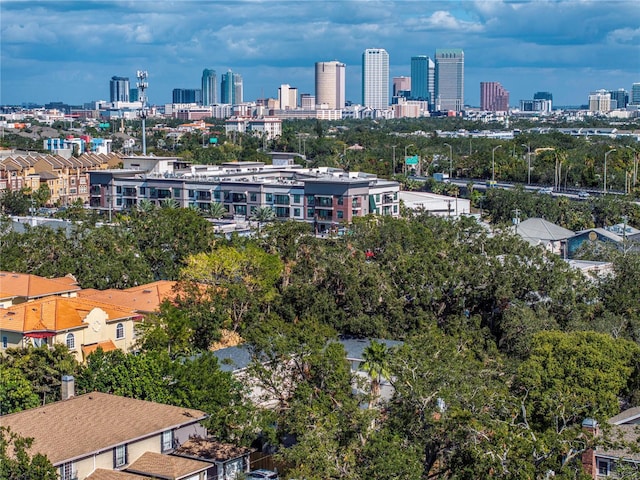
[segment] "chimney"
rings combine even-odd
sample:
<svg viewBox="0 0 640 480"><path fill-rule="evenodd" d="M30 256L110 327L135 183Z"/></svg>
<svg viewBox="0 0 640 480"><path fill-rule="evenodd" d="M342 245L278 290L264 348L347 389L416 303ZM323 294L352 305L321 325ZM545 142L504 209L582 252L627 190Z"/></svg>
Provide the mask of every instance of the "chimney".
<svg viewBox="0 0 640 480"><path fill-rule="evenodd" d="M69 375L65 375L62 377L61 388L61 400L67 400L75 396L74 388L75 380L73 376Z"/></svg>
<svg viewBox="0 0 640 480"><path fill-rule="evenodd" d="M597 470L595 449L591 447L586 449L582 454L582 458L581 458L583 469L591 478L596 479L598 471ZM599 430L597 421L591 418L585 418L582 423L582 429L590 436L596 437L595 436L599 435Z"/></svg>

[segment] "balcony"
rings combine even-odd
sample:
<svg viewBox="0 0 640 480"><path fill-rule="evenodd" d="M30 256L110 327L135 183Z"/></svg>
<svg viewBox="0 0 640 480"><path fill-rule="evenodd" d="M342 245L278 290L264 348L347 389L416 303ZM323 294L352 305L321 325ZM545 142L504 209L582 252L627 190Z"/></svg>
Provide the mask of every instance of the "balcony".
<svg viewBox="0 0 640 480"><path fill-rule="evenodd" d="M315 200L315 206L332 208L333 206L333 198L331 197L316 197Z"/></svg>
<svg viewBox="0 0 640 480"><path fill-rule="evenodd" d="M274 198L274 204L277 205L289 205L290 203L290 199L288 195L275 195Z"/></svg>
<svg viewBox="0 0 640 480"><path fill-rule="evenodd" d="M125 187L123 190L123 195L126 197L136 197L137 195L136 188Z"/></svg>

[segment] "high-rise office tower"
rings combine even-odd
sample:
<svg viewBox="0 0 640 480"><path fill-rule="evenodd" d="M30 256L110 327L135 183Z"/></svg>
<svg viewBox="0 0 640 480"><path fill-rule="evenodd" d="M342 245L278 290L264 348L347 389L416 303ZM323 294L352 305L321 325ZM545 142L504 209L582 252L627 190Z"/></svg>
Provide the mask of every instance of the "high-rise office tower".
<svg viewBox="0 0 640 480"><path fill-rule="evenodd" d="M392 77L392 97L401 96L410 96L411 90L411 77L402 76L398 77Z"/></svg>
<svg viewBox="0 0 640 480"><path fill-rule="evenodd" d="M186 103L202 103L202 91L199 89L174 89L172 93L172 99L173 103L179 104Z"/></svg>
<svg viewBox="0 0 640 480"><path fill-rule="evenodd" d="M481 110L486 111L509 111L509 92L498 82L480 82L480 88Z"/></svg>
<svg viewBox="0 0 640 480"><path fill-rule="evenodd" d="M137 87L135 88L130 88L129 91L129 101L132 102L137 102L139 98L139 92Z"/></svg>
<svg viewBox="0 0 640 480"><path fill-rule="evenodd" d="M242 76L229 70L229 71L222 75L221 88L221 103L235 105L243 102L243 85Z"/></svg>
<svg viewBox="0 0 640 480"><path fill-rule="evenodd" d="M634 105L640 105L640 83L634 83L632 84L631 97L631 104Z"/></svg>
<svg viewBox="0 0 640 480"><path fill-rule="evenodd" d="M435 64L430 57L423 55L411 57L411 98L415 100L429 101L429 108L433 110L435 101Z"/></svg>
<svg viewBox="0 0 640 480"><path fill-rule="evenodd" d="M204 69L203 71L201 83L202 93L202 105L207 106L213 105L217 103L217 78L216 71L212 69Z"/></svg>
<svg viewBox="0 0 640 480"><path fill-rule="evenodd" d="M330 61L328 62L316 62L315 67L315 81L316 101L318 105L325 104L331 109L341 109L345 107L345 79L346 65L337 61Z"/></svg>
<svg viewBox="0 0 640 480"><path fill-rule="evenodd" d="M389 56L386 50L382 49L366 49L363 54L362 59L362 90L363 106L376 109L386 109L389 105Z"/></svg>
<svg viewBox="0 0 640 480"><path fill-rule="evenodd" d="M279 110L289 110L297 108L298 93L298 89L287 84L283 84L278 88Z"/></svg>
<svg viewBox="0 0 640 480"><path fill-rule="evenodd" d="M437 49L435 56L435 89L436 103L435 108L438 110L446 110L461 111L464 106L464 52L460 49Z"/></svg>
<svg viewBox="0 0 640 480"><path fill-rule="evenodd" d="M300 104L302 109L307 110L311 110L315 109L316 105L316 97L313 95L305 93L304 93L300 95Z"/></svg>
<svg viewBox="0 0 640 480"><path fill-rule="evenodd" d="M611 98L611 108L614 109L618 108L621 109L626 108L629 102L629 93L623 88L619 88L621 89L609 91Z"/></svg>
<svg viewBox="0 0 640 480"><path fill-rule="evenodd" d="M553 96L551 92L536 92L534 95L533 99L536 100L546 100L553 101Z"/></svg>
<svg viewBox="0 0 640 480"><path fill-rule="evenodd" d="M110 102L129 102L129 89L130 89L128 77L122 77L112 76L110 83Z"/></svg>

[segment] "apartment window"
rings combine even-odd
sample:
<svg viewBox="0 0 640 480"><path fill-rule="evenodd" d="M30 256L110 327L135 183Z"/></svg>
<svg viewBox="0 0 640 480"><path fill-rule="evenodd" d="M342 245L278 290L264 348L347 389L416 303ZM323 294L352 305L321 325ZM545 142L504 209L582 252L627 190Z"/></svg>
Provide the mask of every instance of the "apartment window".
<svg viewBox="0 0 640 480"><path fill-rule="evenodd" d="M165 452L173 449L173 431L166 431L162 433L161 440L161 452Z"/></svg>
<svg viewBox="0 0 640 480"><path fill-rule="evenodd" d="M173 188L173 197L176 198L180 198L180 188Z"/></svg>
<svg viewBox="0 0 640 480"><path fill-rule="evenodd" d="M146 195L146 187L139 187L139 191L141 196L142 196Z"/></svg>
<svg viewBox="0 0 640 480"><path fill-rule="evenodd" d="M221 191L217 190L213 192L214 198L215 200L219 201L221 197L220 192Z"/></svg>
<svg viewBox="0 0 640 480"><path fill-rule="evenodd" d="M293 203L300 203L301 195L299 194L294 194L293 197Z"/></svg>
<svg viewBox="0 0 640 480"><path fill-rule="evenodd" d="M343 211L337 211L337 217L338 219L342 219L344 214Z"/></svg>
<svg viewBox="0 0 640 480"><path fill-rule="evenodd" d="M266 193L265 198L266 202L272 202L273 198L273 194L271 193Z"/></svg>
<svg viewBox="0 0 640 480"><path fill-rule="evenodd" d="M66 462L59 467L60 480L74 480L77 478L73 462Z"/></svg>
<svg viewBox="0 0 640 480"><path fill-rule="evenodd" d="M8 338L7 336L3 336L2 339L2 346L4 349L8 348Z"/></svg>
<svg viewBox="0 0 640 480"><path fill-rule="evenodd" d="M299 208L294 208L294 216L296 217L300 217L301 211L301 209Z"/></svg>
<svg viewBox="0 0 640 480"><path fill-rule="evenodd" d="M250 201L252 202L256 202L257 200L257 194L255 192L251 192L253 193L250 193Z"/></svg>
<svg viewBox="0 0 640 480"><path fill-rule="evenodd" d="M344 203L344 198L343 196L339 196L337 200L337 204L339 205L343 205Z"/></svg>
<svg viewBox="0 0 640 480"><path fill-rule="evenodd" d="M123 466L127 464L127 444L121 445L114 448L114 468L118 468Z"/></svg>
<svg viewBox="0 0 640 480"><path fill-rule="evenodd" d="M194 198L195 196L195 190L191 189L189 189L188 192L188 197L190 198Z"/></svg>
<svg viewBox="0 0 640 480"><path fill-rule="evenodd" d="M75 347L75 338L73 333L68 333L66 337L66 344L67 348L72 349L76 348Z"/></svg>
<svg viewBox="0 0 640 480"><path fill-rule="evenodd" d="M116 326L116 339L123 339L125 336L125 331L123 323L118 323Z"/></svg>

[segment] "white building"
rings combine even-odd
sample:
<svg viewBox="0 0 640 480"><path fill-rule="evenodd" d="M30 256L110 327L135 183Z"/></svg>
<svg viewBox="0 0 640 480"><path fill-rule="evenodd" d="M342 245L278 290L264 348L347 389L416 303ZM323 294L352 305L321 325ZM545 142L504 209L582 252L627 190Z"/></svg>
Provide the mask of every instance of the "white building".
<svg viewBox="0 0 640 480"><path fill-rule="evenodd" d="M389 103L389 53L384 49L375 49L365 49L362 58L362 78L363 106L381 110L387 109Z"/></svg>
<svg viewBox="0 0 640 480"><path fill-rule="evenodd" d="M345 105L345 77L346 65L335 60L330 62L317 62L315 65L315 78L316 100L317 104L327 104L329 109L342 109Z"/></svg>

